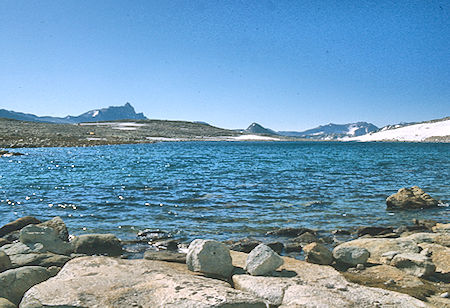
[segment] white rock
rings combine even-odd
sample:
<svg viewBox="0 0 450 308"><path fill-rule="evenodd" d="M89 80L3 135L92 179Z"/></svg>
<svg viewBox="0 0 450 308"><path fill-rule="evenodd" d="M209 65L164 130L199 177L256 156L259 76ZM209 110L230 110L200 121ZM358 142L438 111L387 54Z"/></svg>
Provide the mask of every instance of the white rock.
<svg viewBox="0 0 450 308"><path fill-rule="evenodd" d="M230 277L233 270L232 261L229 248L224 244L213 240L194 239L189 246L186 258L186 262L189 270L208 274L217 275L224 277Z"/></svg>
<svg viewBox="0 0 450 308"><path fill-rule="evenodd" d="M264 244L260 244L252 250L249 254L246 261L245 270L250 274L254 276L259 276L268 274L275 270L284 263L283 259L269 247Z"/></svg>

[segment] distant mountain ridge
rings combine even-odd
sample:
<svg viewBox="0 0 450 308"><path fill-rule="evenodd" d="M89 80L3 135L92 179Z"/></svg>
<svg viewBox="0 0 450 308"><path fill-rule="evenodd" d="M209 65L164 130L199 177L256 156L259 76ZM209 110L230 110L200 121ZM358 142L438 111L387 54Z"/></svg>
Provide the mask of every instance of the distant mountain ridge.
<svg viewBox="0 0 450 308"><path fill-rule="evenodd" d="M335 124L331 123L326 125L322 125L318 127L304 131L300 132L286 131L282 131L278 132L280 135L287 136L305 138L310 139L327 140L331 140L338 139L344 137L352 137L364 135L376 131L380 129L371 123L363 122L355 122L357 123L339 124Z"/></svg>
<svg viewBox="0 0 450 308"><path fill-rule="evenodd" d="M243 132L255 134L276 135L291 137L319 140L333 140L345 137L355 137L360 136L379 130L379 128L371 123L363 122L356 122L358 123L338 124L334 124L332 123L304 131L275 131L271 129L263 127L263 126L257 123L253 123L246 129L241 131Z"/></svg>
<svg viewBox="0 0 450 308"><path fill-rule="evenodd" d="M92 110L77 116L56 117L42 116L36 116L36 115L0 109L0 118L5 118L26 121L50 123L68 124L72 124L84 122L98 122L105 121L128 120L147 120L143 113L136 113L131 104L127 102L124 106L112 106L105 108Z"/></svg>

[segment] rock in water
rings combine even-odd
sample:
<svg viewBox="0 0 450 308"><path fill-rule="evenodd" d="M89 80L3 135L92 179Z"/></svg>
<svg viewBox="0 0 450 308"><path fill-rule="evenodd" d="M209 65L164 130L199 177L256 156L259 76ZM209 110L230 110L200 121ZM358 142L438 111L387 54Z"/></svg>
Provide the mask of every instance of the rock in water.
<svg viewBox="0 0 450 308"><path fill-rule="evenodd" d="M211 240L196 239L189 244L186 262L189 270L208 274L217 275L224 277L230 277L233 270L232 261L229 248L224 244L217 241Z"/></svg>
<svg viewBox="0 0 450 308"><path fill-rule="evenodd" d="M13 303L18 305L21 299L25 292L33 286L46 280L51 277L50 272L45 268L37 266L28 266L15 269L11 269L4 272L0 274L0 298L2 297L7 299Z"/></svg>
<svg viewBox="0 0 450 308"><path fill-rule="evenodd" d="M388 208L404 209L408 209L429 208L438 206L439 202L426 193L420 188L418 186L414 186L410 188L403 188L399 189L397 193L390 196L386 199L386 203Z"/></svg>
<svg viewBox="0 0 450 308"><path fill-rule="evenodd" d="M338 262L348 265L354 266L358 264L365 264L367 261L370 255L369 251L367 249L358 247L344 247L340 245L333 250L333 256L336 260Z"/></svg>
<svg viewBox="0 0 450 308"><path fill-rule="evenodd" d="M30 224L38 224L42 222L40 221L34 217L30 216L25 216L7 224L0 228L0 237L2 237L6 235L11 232L19 230L26 226Z"/></svg>
<svg viewBox="0 0 450 308"><path fill-rule="evenodd" d="M9 257L5 252L1 251L0 252L0 272L2 272L11 268L12 267L11 262Z"/></svg>
<svg viewBox="0 0 450 308"><path fill-rule="evenodd" d="M432 262L430 258L418 253L404 253L395 255L389 265L396 267L409 274L419 277L423 277L432 275L435 271L436 267Z"/></svg>
<svg viewBox="0 0 450 308"><path fill-rule="evenodd" d="M311 263L319 264L324 265L328 265L332 263L333 261L333 257L332 253L328 250L328 248L323 245L319 243L311 243L302 248L305 253L305 261Z"/></svg>
<svg viewBox="0 0 450 308"><path fill-rule="evenodd" d="M74 238L71 243L72 243L75 253L78 253L90 255L97 255L120 256L122 253L122 246L119 239L115 235L111 234L87 234L85 235L81 235Z"/></svg>
<svg viewBox="0 0 450 308"><path fill-rule="evenodd" d="M28 225L21 230L19 240L23 243L29 245L34 245L38 243L42 244L45 251L51 252L56 254L69 255L72 251L72 247L70 243L65 242L59 238L59 235L53 228L44 226L32 225Z"/></svg>
<svg viewBox="0 0 450 308"><path fill-rule="evenodd" d="M245 270L249 273L254 276L260 276L265 275L275 270L284 263L283 259L269 247L264 244L260 244L250 252L248 256L246 261Z"/></svg>

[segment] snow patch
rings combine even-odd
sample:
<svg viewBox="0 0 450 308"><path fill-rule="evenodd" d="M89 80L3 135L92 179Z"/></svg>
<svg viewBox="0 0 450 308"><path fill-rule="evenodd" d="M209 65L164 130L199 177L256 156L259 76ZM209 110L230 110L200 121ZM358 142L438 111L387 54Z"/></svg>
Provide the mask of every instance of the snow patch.
<svg viewBox="0 0 450 308"><path fill-rule="evenodd" d="M439 121L439 122L415 124L396 128L383 130L376 132L356 137L345 137L340 139L343 141L359 141L363 142L374 141L411 141L416 142L423 141L430 137L442 136L446 136L450 135L450 120Z"/></svg>
<svg viewBox="0 0 450 308"><path fill-rule="evenodd" d="M92 117L94 117L98 116L99 112L99 110L95 110L92 115Z"/></svg>

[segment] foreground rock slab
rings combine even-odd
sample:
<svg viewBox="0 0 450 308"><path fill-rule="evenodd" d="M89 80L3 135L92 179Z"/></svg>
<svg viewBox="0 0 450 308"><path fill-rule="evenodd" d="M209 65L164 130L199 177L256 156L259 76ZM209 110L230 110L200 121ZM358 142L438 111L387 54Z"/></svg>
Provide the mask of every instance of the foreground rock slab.
<svg viewBox="0 0 450 308"><path fill-rule="evenodd" d="M233 289L228 283L218 280L195 275L187 270L186 265L166 262L145 260L125 260L106 257L81 257L68 262L58 275L30 289L25 295L20 305L21 308L33 308L53 306L62 307L146 307L182 308L195 307L201 308L212 307L238 307L261 308L266 307L265 301L245 292Z"/></svg>
<svg viewBox="0 0 450 308"><path fill-rule="evenodd" d="M233 275L232 279L237 289L251 293L266 300L272 305L285 308L310 307L344 308L367 307L431 307L425 303L408 295L377 288L367 287L348 282L343 275L330 266L323 266L293 259L284 257L284 263L277 273L277 277L271 277L253 276L241 274ZM231 252L235 266L242 266L247 255L236 252Z"/></svg>

